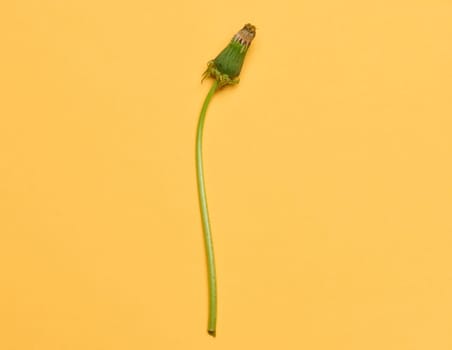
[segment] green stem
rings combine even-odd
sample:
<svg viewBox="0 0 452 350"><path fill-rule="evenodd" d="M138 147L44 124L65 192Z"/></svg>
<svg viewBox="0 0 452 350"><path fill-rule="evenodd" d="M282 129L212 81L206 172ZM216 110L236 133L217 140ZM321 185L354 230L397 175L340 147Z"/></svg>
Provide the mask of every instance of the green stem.
<svg viewBox="0 0 452 350"><path fill-rule="evenodd" d="M216 333L217 305L216 273L215 264L213 244L208 211L204 177L202 151L202 142L203 130L207 109L212 98L218 87L218 81L215 80L206 97L202 107L197 128L196 143L196 160L197 176L198 190L204 237L206 253L208 273L209 306L208 329L208 334L215 337Z"/></svg>

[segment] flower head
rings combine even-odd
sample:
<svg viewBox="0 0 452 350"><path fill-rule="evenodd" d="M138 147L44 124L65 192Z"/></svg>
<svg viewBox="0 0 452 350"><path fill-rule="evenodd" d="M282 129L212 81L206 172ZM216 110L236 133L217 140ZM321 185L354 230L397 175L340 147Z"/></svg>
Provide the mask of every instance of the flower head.
<svg viewBox="0 0 452 350"><path fill-rule="evenodd" d="M236 33L228 45L215 59L208 62L208 67L203 76L203 79L207 77L212 77L218 81L220 88L226 85L233 84L237 84L239 81L239 77L246 54L249 47L256 34L256 27L250 24L246 24L240 31Z"/></svg>

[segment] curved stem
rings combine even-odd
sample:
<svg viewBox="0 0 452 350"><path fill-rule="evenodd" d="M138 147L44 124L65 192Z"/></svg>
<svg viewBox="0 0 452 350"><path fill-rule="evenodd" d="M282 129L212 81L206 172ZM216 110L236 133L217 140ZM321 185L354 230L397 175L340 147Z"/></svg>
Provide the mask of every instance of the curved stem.
<svg viewBox="0 0 452 350"><path fill-rule="evenodd" d="M208 106L214 94L218 88L218 81L215 80L206 97L201 110L198 123L196 139L196 158L197 178L200 207L206 252L208 275L209 305L208 330L208 334L214 336L216 335L217 303L216 274L213 244L208 212L206 191L205 187L203 166L202 149L202 140L204 123Z"/></svg>

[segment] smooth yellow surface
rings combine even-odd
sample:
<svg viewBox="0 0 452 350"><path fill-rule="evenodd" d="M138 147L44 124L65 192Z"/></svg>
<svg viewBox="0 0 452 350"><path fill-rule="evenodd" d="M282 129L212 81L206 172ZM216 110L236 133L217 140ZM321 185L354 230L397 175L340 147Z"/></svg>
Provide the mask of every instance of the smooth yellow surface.
<svg viewBox="0 0 452 350"><path fill-rule="evenodd" d="M188 349L452 350L452 3L447 0L401 1L184 1L4 1L0 9L0 350ZM217 259L219 298L218 335L215 340L206 334L207 312L206 268L195 182L194 137L199 110L210 83L199 84L206 65L247 21L256 25L259 31L246 60L239 87L230 87L214 97L207 118L204 143L207 187Z"/></svg>

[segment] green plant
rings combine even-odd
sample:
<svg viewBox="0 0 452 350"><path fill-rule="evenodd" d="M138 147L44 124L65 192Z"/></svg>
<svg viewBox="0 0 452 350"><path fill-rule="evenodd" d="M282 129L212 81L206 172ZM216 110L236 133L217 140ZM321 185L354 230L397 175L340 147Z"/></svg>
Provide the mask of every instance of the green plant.
<svg viewBox="0 0 452 350"><path fill-rule="evenodd" d="M250 45L256 34L256 30L254 26L250 24L246 24L232 39L228 46L213 60L208 63L207 69L203 75L203 79L210 77L214 79L213 83L206 97L201 110L197 129L196 142L196 163L198 190L202 222L207 260L208 274L209 302L208 335L216 336L217 306L217 297L216 274L215 262L212 236L209 218L203 168L202 143L203 130L207 109L214 94L220 89L227 85L236 84L239 82L239 77L246 54Z"/></svg>

